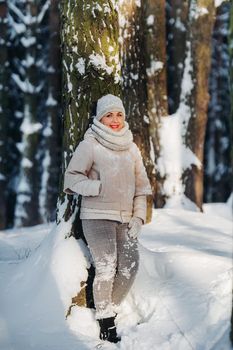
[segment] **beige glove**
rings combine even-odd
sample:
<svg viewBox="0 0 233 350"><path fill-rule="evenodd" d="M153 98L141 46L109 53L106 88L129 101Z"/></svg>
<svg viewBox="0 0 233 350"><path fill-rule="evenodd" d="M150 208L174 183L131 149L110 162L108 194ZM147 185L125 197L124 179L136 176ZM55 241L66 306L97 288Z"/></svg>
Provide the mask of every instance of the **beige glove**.
<svg viewBox="0 0 233 350"><path fill-rule="evenodd" d="M128 225L129 231L128 230L128 235L129 237L134 239L137 238L137 237L141 230L142 224L142 219L141 219L137 217L132 217Z"/></svg>

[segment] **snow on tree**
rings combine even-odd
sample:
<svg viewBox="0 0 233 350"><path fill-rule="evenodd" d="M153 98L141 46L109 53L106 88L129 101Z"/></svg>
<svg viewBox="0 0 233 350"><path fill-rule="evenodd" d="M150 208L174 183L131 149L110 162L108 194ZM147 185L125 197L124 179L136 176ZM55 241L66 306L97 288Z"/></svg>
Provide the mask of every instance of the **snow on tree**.
<svg viewBox="0 0 233 350"><path fill-rule="evenodd" d="M20 152L19 177L18 175L16 190L16 199L14 221L15 226L25 226L37 224L43 221L39 208L39 196L41 169L40 168L40 158L41 154L40 145L40 141L43 123L45 117L41 103L44 88L43 73L44 58L43 53L43 43L39 42L43 34L43 22L50 4L50 0L45 0L37 2L20 2L16 0L9 3L9 16L12 29L12 39L17 43L19 51L14 60L12 78L14 82L21 94L23 119L20 127L21 135L21 139L17 146Z"/></svg>
<svg viewBox="0 0 233 350"><path fill-rule="evenodd" d="M6 201L7 194L6 190L7 186L7 146L7 127L9 115L9 101L8 97L9 93L9 87L8 83L9 79L8 45L8 36L7 1L0 1L0 31L1 35L0 42L0 194L1 192L0 201L0 229L5 229L7 222L7 199Z"/></svg>
<svg viewBox="0 0 233 350"><path fill-rule="evenodd" d="M166 70L165 39L165 1L146 1L142 2L133 0L129 1L119 1L120 27L120 47L122 71L122 77L124 94L123 96L131 128L133 131L135 141L141 150L145 163L148 175L150 179L154 194L153 198L148 198L149 208L150 208L152 199L156 205L161 207L163 203L161 195L162 180L156 172L155 163L159 156L160 148L158 133L160 118L167 115Z"/></svg>
<svg viewBox="0 0 233 350"><path fill-rule="evenodd" d="M209 82L210 101L208 111L208 120L206 133L205 150L205 176L204 180L205 196L205 202L225 202L231 194L231 179L232 175L231 166L231 145L230 102L229 66L230 62L227 36L228 38L230 3L226 2L217 8L216 20L212 40L212 63Z"/></svg>
<svg viewBox="0 0 233 350"><path fill-rule="evenodd" d="M57 197L59 190L59 184L61 149L61 139L62 135L61 130L61 68L60 69L61 63L60 37L59 32L60 28L59 11L59 4L57 0L54 0L50 2L47 24L45 27L44 36L43 42L47 44L44 53L46 64L44 68L44 79L47 83L44 89L43 113L45 117L43 121L43 126L41 138L41 144L42 154L40 159L41 165L41 180L39 196L39 209L41 218L45 222L55 220L55 213Z"/></svg>
<svg viewBox="0 0 233 350"><path fill-rule="evenodd" d="M63 0L61 10L61 27L63 78L63 137L62 174L63 174L73 153L76 147L82 138L89 124L91 117L95 111L93 102L106 93L111 93L119 95L121 91L120 82L119 46L118 39L119 34L117 6L115 1L87 1ZM63 175L62 176L60 195L58 206L57 220L58 226L64 225L64 237L75 236L78 240L80 246L88 257L88 252L84 248L83 242L85 239L83 235L79 217L79 197L75 195L66 195L62 192L63 186ZM89 265L89 276L86 289L86 281L83 281L81 292L79 286L77 286L77 296L73 296L73 303L90 306L92 302L90 285L93 278L93 268ZM85 269L86 265L79 268Z"/></svg>
<svg viewBox="0 0 233 350"><path fill-rule="evenodd" d="M202 208L203 186L203 154L205 127L207 118L208 94L208 78L210 67L210 45L215 13L215 5L212 0L200 1L193 0L189 2L186 41L186 45L184 66L179 101L179 106L175 113L166 118L162 119L160 132L161 154L157 164L161 177L165 176L165 180L163 185L164 195L166 199L166 206L180 206L195 210Z"/></svg>
<svg viewBox="0 0 233 350"><path fill-rule="evenodd" d="M152 136L150 136L151 121L149 120L147 100L147 95L146 52L146 40L147 26L144 7L139 0L125 1L123 0L119 2L119 27L120 57L122 76L122 88L124 92L123 99L126 110L127 119L134 136L134 140L140 149L143 156L145 166L155 194L154 148L152 141ZM148 199L148 208L150 208L147 219L151 220L152 197Z"/></svg>
<svg viewBox="0 0 233 350"><path fill-rule="evenodd" d="M166 0L166 30L167 42L166 46L167 54L167 80L168 102L169 114L175 113L179 106L180 99L181 85L184 67L186 34L187 34L188 12L189 10L188 1L178 0Z"/></svg>

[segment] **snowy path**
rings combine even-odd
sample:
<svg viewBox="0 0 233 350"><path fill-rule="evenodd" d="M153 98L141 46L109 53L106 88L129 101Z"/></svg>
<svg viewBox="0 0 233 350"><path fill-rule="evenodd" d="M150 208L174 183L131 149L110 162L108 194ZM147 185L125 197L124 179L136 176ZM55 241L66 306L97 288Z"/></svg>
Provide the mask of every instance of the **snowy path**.
<svg viewBox="0 0 233 350"><path fill-rule="evenodd" d="M155 210L152 223L144 226L140 241L140 269L132 290L122 305L117 318L118 328L123 337L119 345L104 343L102 349L149 350L230 350L229 336L232 277L232 223L229 214L222 216L228 209L221 204L205 206L205 214L182 210L168 209ZM56 231L53 226L40 225L32 228L2 231L0 233L0 350L78 350L95 349L98 344L98 331L92 310L74 307L70 316L65 321L65 315L72 295L77 288L78 281L83 279L85 271L80 271L79 266L85 264L82 248L73 239L63 240L64 232Z"/></svg>

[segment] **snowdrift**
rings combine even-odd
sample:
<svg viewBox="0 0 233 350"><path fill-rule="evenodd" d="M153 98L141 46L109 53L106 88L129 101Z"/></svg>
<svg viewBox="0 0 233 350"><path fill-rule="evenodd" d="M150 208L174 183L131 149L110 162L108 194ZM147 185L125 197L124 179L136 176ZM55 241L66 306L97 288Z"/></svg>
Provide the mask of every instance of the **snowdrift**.
<svg viewBox="0 0 233 350"><path fill-rule="evenodd" d="M232 225L230 216L222 217L225 205L205 205L206 214L182 210L168 209L154 210L152 223L144 226L140 241L140 268L132 290L122 304L117 319L118 329L122 336L121 344L101 344L103 348L109 349L146 350L150 349L209 350L231 349L229 339L231 295L232 251ZM89 253L85 246L73 238L64 239L70 227L63 223L57 227L53 225L42 225L30 228L0 231L0 281L1 285L0 298L0 348L6 350L36 350L93 349L99 345L97 324L94 318L94 311L86 308L73 307L70 316L66 319L66 315L72 299L80 289L80 282L86 279L89 265Z"/></svg>

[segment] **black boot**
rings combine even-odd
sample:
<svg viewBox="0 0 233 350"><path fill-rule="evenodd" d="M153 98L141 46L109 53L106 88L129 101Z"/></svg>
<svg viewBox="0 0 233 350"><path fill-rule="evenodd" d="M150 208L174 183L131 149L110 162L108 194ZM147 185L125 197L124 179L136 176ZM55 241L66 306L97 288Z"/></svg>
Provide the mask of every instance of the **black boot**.
<svg viewBox="0 0 233 350"><path fill-rule="evenodd" d="M115 317L110 317L108 318L100 319L98 320L100 327L100 339L102 340L106 340L110 342L116 343L120 341L122 339L118 336L117 335L115 323Z"/></svg>

